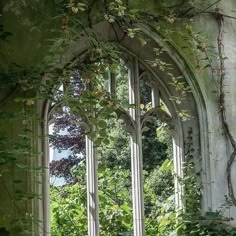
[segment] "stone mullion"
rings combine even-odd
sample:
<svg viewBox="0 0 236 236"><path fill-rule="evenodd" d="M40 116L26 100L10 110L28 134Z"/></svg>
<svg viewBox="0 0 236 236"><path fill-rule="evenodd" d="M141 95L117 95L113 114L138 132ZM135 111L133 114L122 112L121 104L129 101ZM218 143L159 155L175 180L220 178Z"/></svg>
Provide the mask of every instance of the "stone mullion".
<svg viewBox="0 0 236 236"><path fill-rule="evenodd" d="M159 90L155 85L152 89L152 106L153 108L161 106L160 105L160 92Z"/></svg>
<svg viewBox="0 0 236 236"><path fill-rule="evenodd" d="M144 208L143 185L143 171L142 148L142 140L140 115L140 96L139 71L138 58L135 58L135 62L131 69L129 76L129 104L135 104L135 109L130 107L130 115L133 119L135 123L135 131L133 135L131 135L131 159L132 181L132 187L133 209L133 218L134 232L134 236L145 236L144 217Z"/></svg>
<svg viewBox="0 0 236 236"><path fill-rule="evenodd" d="M99 234L99 215L98 196L98 184L97 169L97 165L96 148L94 147L94 143L87 135L86 138L86 153L87 185L87 205L88 225L88 236L98 236Z"/></svg>
<svg viewBox="0 0 236 236"><path fill-rule="evenodd" d="M87 135L86 136L86 162L87 192L87 202L88 232L88 236L99 236L99 210L98 191L98 182L97 169L98 165L97 160L97 151L93 140ZM92 85L90 84L87 88L88 90L92 90ZM91 128L90 126L92 132L94 132L94 128L93 124ZM89 111L93 112L92 109L92 105Z"/></svg>

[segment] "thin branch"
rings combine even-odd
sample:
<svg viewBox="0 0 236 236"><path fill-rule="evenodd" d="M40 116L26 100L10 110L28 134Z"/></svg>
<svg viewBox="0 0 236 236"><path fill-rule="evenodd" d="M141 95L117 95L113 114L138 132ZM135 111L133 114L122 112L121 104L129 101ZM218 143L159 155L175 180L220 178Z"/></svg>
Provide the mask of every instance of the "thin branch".
<svg viewBox="0 0 236 236"><path fill-rule="evenodd" d="M233 16L228 15L221 13L222 16L226 18L236 19L236 15L235 17ZM215 12L210 11L206 11L206 12L201 13L204 14L214 14L215 16Z"/></svg>
<svg viewBox="0 0 236 236"><path fill-rule="evenodd" d="M228 18L236 20L236 16L232 16L226 15L222 13L221 14L222 16ZM203 12L203 15L205 13L210 14L214 14L215 16L215 12L209 11L205 11L207 12Z"/></svg>
<svg viewBox="0 0 236 236"><path fill-rule="evenodd" d="M195 16L201 14L205 12L213 6L217 4L223 0L217 0L217 1L211 4L207 7L194 15Z"/></svg>
<svg viewBox="0 0 236 236"><path fill-rule="evenodd" d="M231 16L223 14L221 15L227 18L236 19L236 17Z"/></svg>
<svg viewBox="0 0 236 236"><path fill-rule="evenodd" d="M179 15L178 13L178 17L182 16L183 17L184 16L188 13L194 9L196 8L193 7L191 7L189 8L183 12L182 11Z"/></svg>

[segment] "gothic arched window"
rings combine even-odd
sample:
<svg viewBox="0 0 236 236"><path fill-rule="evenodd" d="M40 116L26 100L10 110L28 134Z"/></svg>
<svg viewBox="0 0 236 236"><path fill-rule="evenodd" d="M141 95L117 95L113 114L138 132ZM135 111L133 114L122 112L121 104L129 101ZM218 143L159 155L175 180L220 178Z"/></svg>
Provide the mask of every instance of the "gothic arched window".
<svg viewBox="0 0 236 236"><path fill-rule="evenodd" d="M207 168L207 161L203 165L200 161L200 153L206 151L204 140L200 140L199 137L204 125L199 123L199 109L204 109L194 84L188 72L188 68L183 65L181 60L177 55L173 56L175 50L172 51L162 43L158 36L151 33L145 26L142 30L148 35L158 44L161 49L165 48L163 54L159 55L159 61L163 58L172 66L164 72L160 66L155 66L151 60L156 57L156 53L152 45L140 48L138 42L125 38L120 45L122 53L121 64L126 68L128 81L127 107L117 106L114 110L118 118L122 121L124 129L130 134L131 160L132 182L133 221L134 236L145 236L144 215L143 178L142 135L147 129L147 124L157 120L165 123L169 126L172 133L173 143L173 153L174 165L176 176L175 180L176 206L181 208L182 204L182 188L178 180L182 175L183 162L188 152L189 144L187 141L190 135L195 147L191 149L191 155L193 159L197 164L196 171L203 166L203 170ZM96 145L93 139L88 135L86 135L86 154L87 188L88 232L89 236L99 236L99 214L97 164L96 149ZM116 97L117 74L108 69L105 85L111 97ZM74 48L72 53L69 51L64 63L74 60L74 55L83 58L88 49L86 45L86 42L82 41L77 48ZM191 92L186 93L183 101L178 102L178 91L174 85L176 81L172 78L179 78L180 83L186 83L190 88ZM48 201L44 199L44 222L46 231L49 231L47 210L48 206ZM45 120L50 120L55 108L61 104L55 103L50 107L49 103ZM106 24L104 25L98 25L98 34L102 34L105 32L111 32L110 26ZM207 201L208 195L208 191L206 186L206 192L203 203L205 207L211 205ZM81 120L85 128L94 129L82 117ZM114 32L109 35L104 35L110 40L115 37ZM44 195L48 196L48 187L44 185ZM82 88L92 91L92 84ZM77 83L72 76L70 83ZM48 161L46 157L44 165L48 167ZM85 111L93 113L93 108L91 106L89 111ZM185 119L185 111L190 119ZM79 96L80 91L76 90L76 96ZM195 99L199 99L197 105ZM205 180L209 176L203 176ZM65 84L64 90L67 89ZM47 144L44 144L46 149Z"/></svg>

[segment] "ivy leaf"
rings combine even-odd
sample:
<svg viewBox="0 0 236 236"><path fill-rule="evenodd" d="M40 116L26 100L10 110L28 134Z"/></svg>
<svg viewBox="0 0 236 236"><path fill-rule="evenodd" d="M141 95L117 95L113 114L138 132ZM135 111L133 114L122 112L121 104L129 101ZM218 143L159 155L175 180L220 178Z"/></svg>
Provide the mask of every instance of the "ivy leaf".
<svg viewBox="0 0 236 236"><path fill-rule="evenodd" d="M101 128L106 128L107 126L107 122L103 120L101 120L98 122L98 126Z"/></svg>

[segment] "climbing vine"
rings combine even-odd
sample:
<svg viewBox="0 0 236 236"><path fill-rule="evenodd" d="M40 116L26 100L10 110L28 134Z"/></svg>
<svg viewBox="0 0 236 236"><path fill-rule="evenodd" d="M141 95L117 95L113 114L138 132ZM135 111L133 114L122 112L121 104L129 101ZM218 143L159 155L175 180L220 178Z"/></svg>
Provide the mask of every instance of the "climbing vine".
<svg viewBox="0 0 236 236"><path fill-rule="evenodd" d="M233 149L227 164L227 171L226 169L227 175L227 176L229 196L232 201L232 202L236 207L236 200L234 192L234 188L232 182L232 178L231 174L232 170L232 165L235 159L236 155L236 142L230 130L226 115L225 96L224 86L225 74L225 67L224 62L227 58L224 54L223 33L224 35L224 16L221 14L220 9L216 9L216 13L215 13L218 26L219 30L217 40L218 49L219 63L219 107L220 115L224 131L226 136L230 142Z"/></svg>

